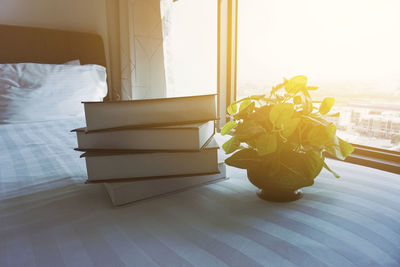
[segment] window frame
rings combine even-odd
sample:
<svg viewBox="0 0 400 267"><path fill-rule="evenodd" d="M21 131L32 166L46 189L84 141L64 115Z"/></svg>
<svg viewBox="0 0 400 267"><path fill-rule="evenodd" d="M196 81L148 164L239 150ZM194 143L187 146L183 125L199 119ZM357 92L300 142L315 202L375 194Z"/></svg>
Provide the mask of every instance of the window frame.
<svg viewBox="0 0 400 267"><path fill-rule="evenodd" d="M355 150L350 156L345 159L345 162L353 163L354 164L361 165L389 172L400 174L400 152L396 151L387 150L374 147L360 145L358 144L352 144ZM326 157L333 158L330 154L326 154Z"/></svg>
<svg viewBox="0 0 400 267"><path fill-rule="evenodd" d="M238 14L238 0L218 0L218 61L217 65L218 73L217 82L218 106L219 122L216 127L219 131L226 122L226 109L232 102L236 101L237 91L237 40L238 36L237 32ZM351 163L374 168L394 173L400 174L400 152L387 150L374 147L353 144L355 151L344 161ZM326 154L327 158L331 158L330 154Z"/></svg>
<svg viewBox="0 0 400 267"><path fill-rule="evenodd" d="M218 0L218 35L217 40L218 44L217 57L217 71L218 69L217 82L218 108L218 113L219 119L217 124L217 128L219 131L226 122L226 109L236 98L236 89L237 57L237 18L238 12L237 8L238 4L238 0Z"/></svg>

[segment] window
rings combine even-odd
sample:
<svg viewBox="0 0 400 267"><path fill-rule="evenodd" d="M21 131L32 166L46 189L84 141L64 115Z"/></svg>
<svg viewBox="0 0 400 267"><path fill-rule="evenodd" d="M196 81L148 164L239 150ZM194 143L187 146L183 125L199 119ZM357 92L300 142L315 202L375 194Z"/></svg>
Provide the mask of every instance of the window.
<svg viewBox="0 0 400 267"><path fill-rule="evenodd" d="M164 50L167 92L167 97L217 93L217 49L218 1L212 0L180 0L178 1L164 0L161 3L161 10L163 21Z"/></svg>
<svg viewBox="0 0 400 267"><path fill-rule="evenodd" d="M274 85L282 81L283 77L291 77L299 74L308 76L310 85L315 85L321 88L313 93L313 98L321 99L325 96L333 96L337 99L334 112L340 112L341 116L334 121L338 126L338 135L352 143L386 149L400 151L400 34L400 17L397 12L400 8L400 0L372 0L368 1L356 0L339 0L331 1L309 0L238 0L237 82L237 99L254 94L266 93Z"/></svg>

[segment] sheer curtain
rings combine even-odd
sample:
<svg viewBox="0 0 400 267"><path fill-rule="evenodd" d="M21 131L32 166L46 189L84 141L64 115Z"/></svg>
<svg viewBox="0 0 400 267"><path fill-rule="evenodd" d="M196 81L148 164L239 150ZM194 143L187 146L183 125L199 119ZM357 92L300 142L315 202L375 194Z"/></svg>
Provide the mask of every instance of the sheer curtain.
<svg viewBox="0 0 400 267"><path fill-rule="evenodd" d="M160 0L107 0L107 17L110 53L111 79L113 90L112 89L113 100L124 99L135 99L165 97L166 93L162 28L160 8Z"/></svg>
<svg viewBox="0 0 400 267"><path fill-rule="evenodd" d="M163 31L167 95L169 97L208 94L217 92L217 49L218 1L214 0L181 0L177 1L171 0L161 0L161 11Z"/></svg>

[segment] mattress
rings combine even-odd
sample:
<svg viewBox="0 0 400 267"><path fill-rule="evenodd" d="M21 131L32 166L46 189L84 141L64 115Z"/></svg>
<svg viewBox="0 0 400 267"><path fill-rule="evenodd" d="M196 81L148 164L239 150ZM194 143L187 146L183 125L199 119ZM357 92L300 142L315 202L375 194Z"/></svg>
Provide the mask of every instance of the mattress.
<svg viewBox="0 0 400 267"><path fill-rule="evenodd" d="M272 203L263 201L256 196L256 188L249 183L244 171L232 168L227 169L229 180L116 208L112 206L101 185L87 185L83 183L86 178L84 162L72 148L76 146L75 136L68 130L84 125L79 119L62 121L0 126L0 266L400 266L400 175L333 160L328 161L329 165L343 176L337 180L324 170L318 177L314 186L304 189L304 197L296 202L286 203Z"/></svg>

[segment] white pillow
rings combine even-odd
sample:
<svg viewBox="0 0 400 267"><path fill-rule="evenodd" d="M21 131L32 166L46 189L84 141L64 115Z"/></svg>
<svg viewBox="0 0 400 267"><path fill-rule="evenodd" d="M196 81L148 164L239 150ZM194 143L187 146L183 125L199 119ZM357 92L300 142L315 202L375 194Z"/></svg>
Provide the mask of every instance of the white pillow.
<svg viewBox="0 0 400 267"><path fill-rule="evenodd" d="M53 120L83 116L84 112L81 101L101 101L107 92L106 71L104 67L97 65L68 65L25 63L17 64L0 64L0 123L12 123Z"/></svg>
<svg viewBox="0 0 400 267"><path fill-rule="evenodd" d="M76 60L72 60L64 63L64 64L69 65L81 65L81 64L79 59L74 59Z"/></svg>

